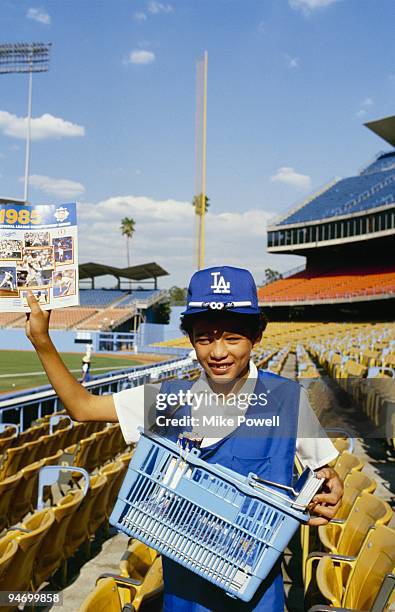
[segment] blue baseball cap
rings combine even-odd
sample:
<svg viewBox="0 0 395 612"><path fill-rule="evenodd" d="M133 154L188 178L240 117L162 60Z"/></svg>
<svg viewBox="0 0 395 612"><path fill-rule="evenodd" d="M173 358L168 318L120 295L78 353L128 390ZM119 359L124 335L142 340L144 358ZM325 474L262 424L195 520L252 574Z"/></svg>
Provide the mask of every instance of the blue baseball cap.
<svg viewBox="0 0 395 612"><path fill-rule="evenodd" d="M182 316L202 313L206 311L218 311L223 310L243 314L256 315L260 313L255 282L250 272L245 269L227 266L222 266L200 270L194 273L189 284L187 295L187 309L181 313Z"/></svg>

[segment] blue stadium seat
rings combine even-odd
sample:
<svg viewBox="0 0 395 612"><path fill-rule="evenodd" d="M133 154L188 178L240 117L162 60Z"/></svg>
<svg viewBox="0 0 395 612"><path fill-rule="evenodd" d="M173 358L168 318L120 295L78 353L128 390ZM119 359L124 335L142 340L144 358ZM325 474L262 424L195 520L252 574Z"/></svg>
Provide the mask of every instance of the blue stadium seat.
<svg viewBox="0 0 395 612"><path fill-rule="evenodd" d="M99 307L103 307L107 306L116 300L120 299L124 294L124 292L119 290L91 289L80 289L80 305L83 306Z"/></svg>
<svg viewBox="0 0 395 612"><path fill-rule="evenodd" d="M361 175L351 177L338 181L328 189L282 220L278 225L285 225L303 222L359 212L395 202L395 152L377 160L370 166L371 170L365 169ZM381 169L375 166L375 164L382 164Z"/></svg>

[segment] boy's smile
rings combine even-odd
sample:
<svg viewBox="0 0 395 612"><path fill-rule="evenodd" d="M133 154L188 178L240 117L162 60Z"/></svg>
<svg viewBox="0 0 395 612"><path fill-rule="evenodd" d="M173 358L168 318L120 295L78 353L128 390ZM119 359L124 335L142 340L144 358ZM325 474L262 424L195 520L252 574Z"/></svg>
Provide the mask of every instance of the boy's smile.
<svg viewBox="0 0 395 612"><path fill-rule="evenodd" d="M197 358L209 378L216 383L228 383L248 375L248 368L251 352L254 342L239 315L227 313L215 319L199 314L194 321L191 340L196 352Z"/></svg>

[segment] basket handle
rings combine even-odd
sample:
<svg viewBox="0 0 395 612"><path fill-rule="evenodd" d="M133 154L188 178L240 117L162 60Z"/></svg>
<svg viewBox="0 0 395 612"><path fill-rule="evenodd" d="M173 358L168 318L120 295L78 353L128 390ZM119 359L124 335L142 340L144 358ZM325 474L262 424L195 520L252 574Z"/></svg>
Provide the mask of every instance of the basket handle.
<svg viewBox="0 0 395 612"><path fill-rule="evenodd" d="M253 481L257 481L260 483L264 483L269 485L272 486L278 487L278 488L290 491L295 496L298 494L296 490L292 487L266 479L264 479L251 472L248 477L250 479ZM253 487L256 483L253 482L250 483Z"/></svg>

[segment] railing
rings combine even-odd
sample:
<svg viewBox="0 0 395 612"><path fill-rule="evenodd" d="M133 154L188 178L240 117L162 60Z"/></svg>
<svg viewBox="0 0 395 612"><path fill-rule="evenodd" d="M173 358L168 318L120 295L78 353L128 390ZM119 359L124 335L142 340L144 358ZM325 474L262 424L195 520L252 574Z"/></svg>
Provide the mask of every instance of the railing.
<svg viewBox="0 0 395 612"><path fill-rule="evenodd" d="M102 395L115 393L125 389L149 383L152 378L156 382L162 378L172 376L181 376L196 367L192 359L188 357L155 364L147 366L138 366L108 373L105 377L96 377L91 381L83 385L95 394ZM46 415L64 409L62 404L52 387L36 392L27 391L23 394L19 393L8 396L0 402L0 423L13 423L18 424L21 431L29 427L33 421Z"/></svg>

